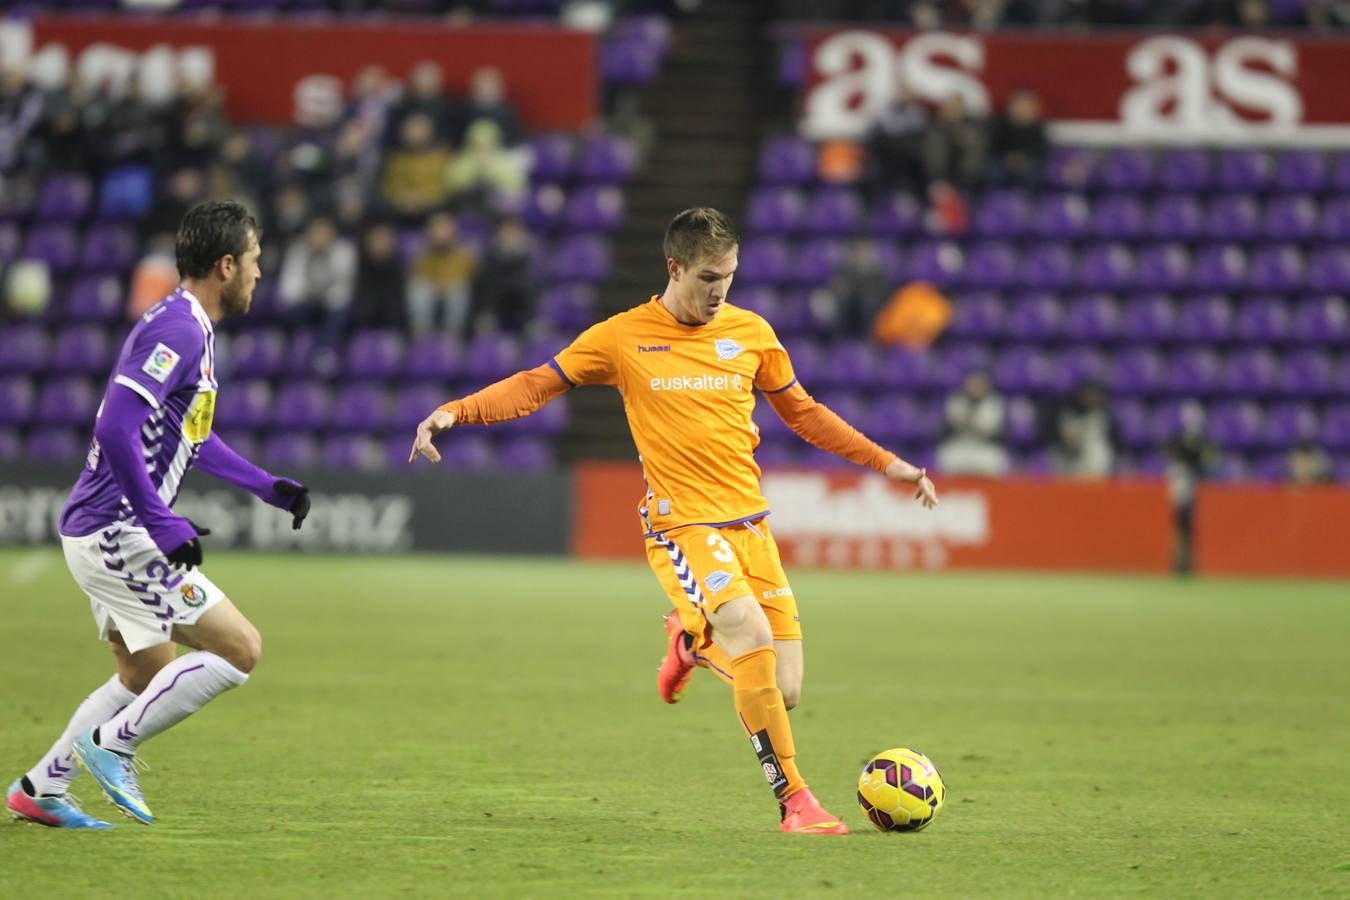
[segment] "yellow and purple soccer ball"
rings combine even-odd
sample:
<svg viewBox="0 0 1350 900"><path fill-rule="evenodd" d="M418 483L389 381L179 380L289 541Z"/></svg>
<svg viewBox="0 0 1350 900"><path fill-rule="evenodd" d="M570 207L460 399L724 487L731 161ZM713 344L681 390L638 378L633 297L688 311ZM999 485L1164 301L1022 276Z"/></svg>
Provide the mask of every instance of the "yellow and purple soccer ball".
<svg viewBox="0 0 1350 900"><path fill-rule="evenodd" d="M894 748L878 754L865 765L859 779L857 798L862 812L876 829L881 831L894 832L918 831L929 825L941 810L945 797L945 786L939 770L923 753L907 748Z"/></svg>

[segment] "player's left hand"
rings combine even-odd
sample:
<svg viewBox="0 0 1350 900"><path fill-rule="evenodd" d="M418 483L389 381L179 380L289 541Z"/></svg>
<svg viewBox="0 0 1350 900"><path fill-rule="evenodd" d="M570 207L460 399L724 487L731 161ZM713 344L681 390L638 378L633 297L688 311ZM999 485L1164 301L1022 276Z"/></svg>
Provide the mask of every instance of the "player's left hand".
<svg viewBox="0 0 1350 900"><path fill-rule="evenodd" d="M928 477L925 469L914 466L901 460L896 460L887 467L885 474L888 479L914 485L916 489L915 499L920 501L925 508L932 509L938 504L938 499L935 484Z"/></svg>
<svg viewBox="0 0 1350 900"><path fill-rule="evenodd" d="M280 502L280 507L292 513L293 517L292 528L296 530L300 529L311 508L311 502L308 488L296 481L282 478L274 481L273 490Z"/></svg>
<svg viewBox="0 0 1350 900"><path fill-rule="evenodd" d="M409 464L420 454L433 464L441 461L441 454L434 446L432 441L435 436L452 427L455 421L455 415L442 409L436 409L418 425L414 442L409 457Z"/></svg>

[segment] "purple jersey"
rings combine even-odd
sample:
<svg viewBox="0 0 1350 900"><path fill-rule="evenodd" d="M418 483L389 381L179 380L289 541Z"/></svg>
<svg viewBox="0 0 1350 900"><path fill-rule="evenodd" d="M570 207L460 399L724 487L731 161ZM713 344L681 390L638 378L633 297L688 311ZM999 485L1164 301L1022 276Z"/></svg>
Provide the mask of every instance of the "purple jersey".
<svg viewBox="0 0 1350 900"><path fill-rule="evenodd" d="M151 484L164 504L172 507L184 478L211 432L217 388L214 372L214 332L212 322L194 296L181 287L146 312L128 335L107 389L119 384L136 392L153 408L139 433L140 449ZM144 524L118 484L96 438L91 443L86 464L69 497L60 517L59 530L65 536L82 537L117 521L138 525ZM106 391L98 416L109 399Z"/></svg>

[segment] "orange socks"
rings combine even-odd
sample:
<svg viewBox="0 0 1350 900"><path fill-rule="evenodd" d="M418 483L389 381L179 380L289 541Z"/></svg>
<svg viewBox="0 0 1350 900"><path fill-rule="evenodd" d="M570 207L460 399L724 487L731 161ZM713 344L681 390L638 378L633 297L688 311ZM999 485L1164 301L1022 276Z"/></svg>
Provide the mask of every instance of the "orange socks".
<svg viewBox="0 0 1350 900"><path fill-rule="evenodd" d="M716 643L712 643L701 649L695 649L695 660L698 665L707 669L729 685L735 685L731 673L732 660Z"/></svg>
<svg viewBox="0 0 1350 900"><path fill-rule="evenodd" d="M763 647L729 660L729 668L734 680L732 684L735 707L750 738L767 780L780 801L807 787L795 764L795 750L786 708L781 693L776 684L776 651L771 647Z"/></svg>

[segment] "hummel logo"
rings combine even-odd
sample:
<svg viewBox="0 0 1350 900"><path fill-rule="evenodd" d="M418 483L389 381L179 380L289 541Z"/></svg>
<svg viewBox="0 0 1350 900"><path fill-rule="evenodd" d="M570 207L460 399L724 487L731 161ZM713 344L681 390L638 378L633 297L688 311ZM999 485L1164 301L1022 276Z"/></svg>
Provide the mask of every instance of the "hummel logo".
<svg viewBox="0 0 1350 900"><path fill-rule="evenodd" d="M672 349L670 344L658 345L643 345L639 344L637 347L638 351L643 353L662 352L668 352Z"/></svg>

